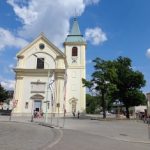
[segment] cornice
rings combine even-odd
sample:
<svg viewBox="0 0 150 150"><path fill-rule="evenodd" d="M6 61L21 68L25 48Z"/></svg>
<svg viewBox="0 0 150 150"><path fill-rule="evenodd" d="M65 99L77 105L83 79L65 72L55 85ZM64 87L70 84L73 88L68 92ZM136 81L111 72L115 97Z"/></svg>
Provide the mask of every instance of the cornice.
<svg viewBox="0 0 150 150"><path fill-rule="evenodd" d="M68 69L85 69L85 66L68 66Z"/></svg>
<svg viewBox="0 0 150 150"><path fill-rule="evenodd" d="M51 76L56 73L63 73L64 74L65 73L65 69L26 69L18 68L14 68L15 73L16 71L17 76L48 76L48 72L50 71L50 74Z"/></svg>
<svg viewBox="0 0 150 150"><path fill-rule="evenodd" d="M24 57L24 55L18 55L17 58L19 59L23 59Z"/></svg>
<svg viewBox="0 0 150 150"><path fill-rule="evenodd" d="M69 45L81 45L79 46L83 45L86 46L88 44L85 42L64 42L63 44L64 46Z"/></svg>

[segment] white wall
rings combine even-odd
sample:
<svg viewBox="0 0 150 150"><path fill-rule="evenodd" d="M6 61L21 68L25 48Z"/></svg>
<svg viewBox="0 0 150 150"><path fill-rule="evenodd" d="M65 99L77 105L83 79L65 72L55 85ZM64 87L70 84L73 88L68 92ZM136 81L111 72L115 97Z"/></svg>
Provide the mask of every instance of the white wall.
<svg viewBox="0 0 150 150"><path fill-rule="evenodd" d="M47 43L42 40L38 40L40 41L36 41L38 42L32 45L26 50L24 51L22 55L23 55L23 59L19 59L17 65L18 63L17 68L31 69L35 69L36 68L37 58L32 54L36 54L39 57L45 58L46 63L45 64L45 69L54 69L56 65L55 59L56 61L57 53L53 50L54 49L47 44ZM45 46L45 47L42 51L39 47L39 44L41 44L42 42ZM49 65L46 64L51 64Z"/></svg>
<svg viewBox="0 0 150 150"><path fill-rule="evenodd" d="M53 56L46 54L48 53L38 52L36 53L35 53L38 58L44 58L44 68L47 69L55 69L55 60L51 57ZM30 57L26 57L25 64L24 63L24 68L29 69L36 69L37 62L37 58L33 55L28 56Z"/></svg>
<svg viewBox="0 0 150 150"><path fill-rule="evenodd" d="M68 108L67 112L71 113L72 111L72 106L71 102L72 98L75 98L77 101L76 111L78 111L83 112L85 109L85 93L86 95L85 87L83 87L82 82L82 78L85 78L85 45L70 45L66 45L65 49L65 53L67 58L68 67L67 72L68 77L67 86L67 94L66 101L67 99L66 107ZM76 63L72 63L72 47L73 47L76 46L78 48L78 52L77 61Z"/></svg>
<svg viewBox="0 0 150 150"><path fill-rule="evenodd" d="M25 113L31 114L33 110L33 101L31 98L32 95L39 94L41 95L45 98L41 101L51 100L51 92L49 88L48 92L48 96L46 100L47 88L47 84L46 84L44 93L31 93L31 82L35 82L39 81L41 82L48 83L48 71L40 72L35 73L34 71L38 71L36 70L37 58L32 54L36 54L37 57L45 58L46 64L45 62L44 69L47 69L64 69L65 67L64 58L53 48L42 39L39 39L37 42L32 45L31 45L24 51L21 54L22 57L20 57L18 62L17 67L19 69L33 69L33 72L28 72L26 71L25 73L20 70L18 72L16 78L17 80L15 97L18 101L17 107L14 111L14 112L22 114ZM43 50L39 49L39 44L41 43L45 44L45 48ZM43 110L45 113L45 108L46 104L44 102L43 104ZM25 108L25 103L28 102L28 109ZM53 86L53 91L55 91L55 84L57 83L54 83ZM56 68L56 64L57 64L57 68ZM54 75L53 78L54 80Z"/></svg>

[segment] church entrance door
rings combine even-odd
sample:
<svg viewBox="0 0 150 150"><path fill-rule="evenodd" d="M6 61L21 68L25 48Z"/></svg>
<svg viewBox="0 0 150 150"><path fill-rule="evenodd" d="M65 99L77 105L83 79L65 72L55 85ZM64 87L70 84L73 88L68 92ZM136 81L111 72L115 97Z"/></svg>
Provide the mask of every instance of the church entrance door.
<svg viewBox="0 0 150 150"><path fill-rule="evenodd" d="M40 100L34 100L34 109L36 112L40 112L42 107L42 101Z"/></svg>

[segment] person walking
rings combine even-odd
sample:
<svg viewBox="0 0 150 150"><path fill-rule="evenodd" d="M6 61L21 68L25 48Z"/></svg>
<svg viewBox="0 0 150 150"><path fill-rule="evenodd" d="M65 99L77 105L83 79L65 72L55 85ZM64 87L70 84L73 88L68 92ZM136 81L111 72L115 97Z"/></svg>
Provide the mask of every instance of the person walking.
<svg viewBox="0 0 150 150"><path fill-rule="evenodd" d="M78 110L78 120L80 116L80 112Z"/></svg>

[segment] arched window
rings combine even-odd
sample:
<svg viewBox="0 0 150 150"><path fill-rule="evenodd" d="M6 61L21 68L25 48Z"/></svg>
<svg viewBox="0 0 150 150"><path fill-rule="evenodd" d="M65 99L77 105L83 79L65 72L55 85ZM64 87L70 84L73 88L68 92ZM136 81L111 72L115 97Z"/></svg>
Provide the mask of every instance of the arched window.
<svg viewBox="0 0 150 150"><path fill-rule="evenodd" d="M37 58L37 69L44 69L44 58Z"/></svg>
<svg viewBox="0 0 150 150"><path fill-rule="evenodd" d="M78 55L78 51L77 47L73 47L72 50L72 56L77 56Z"/></svg>

